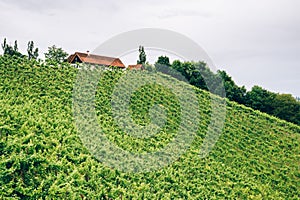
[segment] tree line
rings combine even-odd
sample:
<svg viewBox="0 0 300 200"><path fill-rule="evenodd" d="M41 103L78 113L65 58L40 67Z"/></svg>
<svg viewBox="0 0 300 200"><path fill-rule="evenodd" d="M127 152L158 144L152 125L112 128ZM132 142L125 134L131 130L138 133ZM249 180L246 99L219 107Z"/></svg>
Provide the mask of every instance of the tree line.
<svg viewBox="0 0 300 200"><path fill-rule="evenodd" d="M33 41L29 41L27 45L27 55L23 55L19 50L18 47L18 43L16 39L13 46L7 43L7 41L5 37L4 40L2 44L1 45L3 51L3 55L13 56L25 58L26 57L30 60L38 60L39 54L39 49L35 47L34 43ZM62 48L59 48L54 45L50 47L48 47L48 51L44 54L45 56L45 62L48 63L61 63L65 61L68 55Z"/></svg>
<svg viewBox="0 0 300 200"><path fill-rule="evenodd" d="M218 79L222 79L224 88L226 93L226 97L230 100L238 103L269 114L293 123L300 125L300 103L299 98L295 98L290 94L282 94L271 92L259 86L255 86L248 92L244 86L241 87L236 84L233 80L226 72L222 70L218 70L217 73L212 72L208 67L206 63L202 62L183 62L176 60L170 63L168 56L160 56L155 64L155 69L164 73L166 73L176 78L180 77L175 73L180 73L190 84L202 89L208 90L205 80L210 81L209 85L211 86L213 82L218 82ZM210 92L217 94L218 88L209 88Z"/></svg>

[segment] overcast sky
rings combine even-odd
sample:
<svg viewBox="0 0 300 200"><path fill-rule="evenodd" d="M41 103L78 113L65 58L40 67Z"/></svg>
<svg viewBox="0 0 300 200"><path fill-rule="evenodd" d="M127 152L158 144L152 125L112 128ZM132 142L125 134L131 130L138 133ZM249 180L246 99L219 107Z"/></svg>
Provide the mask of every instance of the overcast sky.
<svg viewBox="0 0 300 200"><path fill-rule="evenodd" d="M134 1L114 0L109 1L99 0L88 1L80 0L65 1L61 0L0 0L0 39L7 38L13 45L14 39L18 40L20 50L25 51L28 40L33 40L41 52L45 52L48 46L55 44L70 53L95 49L98 45L114 36L123 32L141 28L165 28L185 35L199 44L210 56L218 69L223 69L229 73L238 85L244 85L249 89L254 85L259 85L271 91L283 93L289 93L300 97L300 0L264 0L260 1L246 0L179 0L152 0L144 1L138 0Z"/></svg>

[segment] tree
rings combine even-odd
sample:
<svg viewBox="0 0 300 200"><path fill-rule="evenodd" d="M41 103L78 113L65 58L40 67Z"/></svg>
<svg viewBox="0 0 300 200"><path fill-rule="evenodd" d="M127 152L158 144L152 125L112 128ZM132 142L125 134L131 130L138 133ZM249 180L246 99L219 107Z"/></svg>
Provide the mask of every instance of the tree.
<svg viewBox="0 0 300 200"><path fill-rule="evenodd" d="M17 40L15 40L14 47L14 51L18 52L16 51L18 51L18 47Z"/></svg>
<svg viewBox="0 0 300 200"><path fill-rule="evenodd" d="M170 65L171 67L171 65L169 61L169 58L166 56L160 56L154 65L156 70L163 73L168 74L172 76Z"/></svg>
<svg viewBox="0 0 300 200"><path fill-rule="evenodd" d="M201 89L208 90L213 93L217 94L221 93L217 91L219 91L221 87L220 84L221 82L219 76L213 73L209 68L205 62L197 61L199 62L182 62L178 60L176 60L172 62L171 68L175 70L179 73L192 85Z"/></svg>
<svg viewBox="0 0 300 200"><path fill-rule="evenodd" d="M33 59L37 59L39 54L38 53L38 48L35 48L34 50L34 43L33 41L29 41L28 44L27 51L28 55L28 59L30 60Z"/></svg>
<svg viewBox="0 0 300 200"><path fill-rule="evenodd" d="M4 38L4 42L1 45L3 50L3 54L5 55L14 56L21 57L25 56L23 55L19 52L18 53L18 49L17 40L15 40L14 47L11 47L13 46L7 44L6 38Z"/></svg>
<svg viewBox="0 0 300 200"><path fill-rule="evenodd" d="M251 91L247 92L245 98L245 105L253 108L254 109L259 110L266 113L270 114L273 112L274 108L273 102L275 97L276 97L276 94L268 91L259 86L255 86L253 87L252 87Z"/></svg>
<svg viewBox="0 0 300 200"><path fill-rule="evenodd" d="M285 120L298 124L300 124L300 102L299 102L290 94L276 94L275 98L273 100L272 105L274 109L273 110L271 114Z"/></svg>
<svg viewBox="0 0 300 200"><path fill-rule="evenodd" d="M158 59L156 63L157 64L159 64L164 65L168 67L171 66L169 59L169 57L165 56L162 56L158 57Z"/></svg>
<svg viewBox="0 0 300 200"><path fill-rule="evenodd" d="M5 51L7 47L7 42L5 37L4 40L4 41L1 45L4 52L5 55Z"/></svg>
<svg viewBox="0 0 300 200"><path fill-rule="evenodd" d="M139 46L139 60L137 60L137 64L145 64L146 62L146 55L144 49L144 47L143 46Z"/></svg>
<svg viewBox="0 0 300 200"><path fill-rule="evenodd" d="M67 56L68 56L68 52L67 54L62 48L59 48L54 45L50 47L48 47L48 51L49 52L45 53L45 58L46 62L54 62L61 63L65 61Z"/></svg>
<svg viewBox="0 0 300 200"><path fill-rule="evenodd" d="M202 62L198 61L200 62L192 62L189 67L186 68L189 79L190 84L202 89L207 90L211 89L206 86L212 84L207 82L214 82L215 76L213 72L208 68L206 63Z"/></svg>
<svg viewBox="0 0 300 200"><path fill-rule="evenodd" d="M221 78L222 78L226 94L226 97L230 100L237 102L241 104L243 104L245 103L246 89L243 85L242 87L237 86L230 76L224 71L222 71L218 70L218 73Z"/></svg>

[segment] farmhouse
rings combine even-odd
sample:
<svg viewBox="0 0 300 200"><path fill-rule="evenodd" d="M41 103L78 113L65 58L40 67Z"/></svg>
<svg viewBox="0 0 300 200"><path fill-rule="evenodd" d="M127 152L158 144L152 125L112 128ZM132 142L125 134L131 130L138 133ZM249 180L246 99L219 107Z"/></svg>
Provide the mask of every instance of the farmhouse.
<svg viewBox="0 0 300 200"><path fill-rule="evenodd" d="M75 52L75 53L69 56L67 60L68 62L72 64L81 63L92 64L106 66L114 66L120 68L124 68L125 70L125 66L119 58L110 57L97 55L91 54L88 53L90 52L85 53Z"/></svg>

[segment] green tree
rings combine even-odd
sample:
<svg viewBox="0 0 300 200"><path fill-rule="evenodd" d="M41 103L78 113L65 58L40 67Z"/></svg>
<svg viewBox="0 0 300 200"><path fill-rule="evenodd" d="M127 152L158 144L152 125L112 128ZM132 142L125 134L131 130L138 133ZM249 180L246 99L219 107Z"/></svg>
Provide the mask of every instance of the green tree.
<svg viewBox="0 0 300 200"><path fill-rule="evenodd" d="M7 42L5 37L4 40L2 44L1 45L2 49L3 49L5 55L5 51L7 47Z"/></svg>
<svg viewBox="0 0 300 200"><path fill-rule="evenodd" d="M171 65L168 57L166 56L159 56L157 62L156 60L154 67L155 65L155 70L165 74L167 74L179 80L184 81L186 80L185 76L184 71L182 68L182 64L179 60L175 60ZM175 65L176 65L176 68L172 66Z"/></svg>
<svg viewBox="0 0 300 200"><path fill-rule="evenodd" d="M144 47L143 46L139 46L139 60L137 60L137 64L145 64L146 62L146 54L144 50Z"/></svg>
<svg viewBox="0 0 300 200"><path fill-rule="evenodd" d="M14 47L11 47L13 46L7 44L7 41L5 37L4 40L2 44L1 45L3 50L3 54L5 55L14 56L21 57L25 56L21 54L18 50L17 40L15 40L14 45Z"/></svg>
<svg viewBox="0 0 300 200"><path fill-rule="evenodd" d="M158 59L156 63L157 64L159 64L164 65L169 67L170 66L171 66L169 59L169 57L165 56L161 56L159 57L158 58Z"/></svg>
<svg viewBox="0 0 300 200"><path fill-rule="evenodd" d="M225 71L219 70L217 71L218 75L222 78L226 94L226 97L230 100L237 102L241 104L243 104L245 103L246 89L244 86L240 87L237 85L236 84L233 80Z"/></svg>
<svg viewBox="0 0 300 200"><path fill-rule="evenodd" d="M18 47L17 40L15 40L14 47L14 51L18 52L16 51L18 51Z"/></svg>
<svg viewBox="0 0 300 200"><path fill-rule="evenodd" d="M219 77L211 71L205 62L197 61L199 62L181 62L178 60L176 60L172 63L171 68L172 68L182 75L190 84L195 86L201 89L208 90L213 93L217 94L221 87L220 84L221 82ZM210 87L209 89L207 85L211 86Z"/></svg>
<svg viewBox="0 0 300 200"><path fill-rule="evenodd" d="M67 53L61 48L59 48L54 45L50 47L48 47L48 51L49 52L45 53L45 59L47 63L52 62L61 63L65 61L68 55L68 53Z"/></svg>
<svg viewBox="0 0 300 200"><path fill-rule="evenodd" d="M37 59L39 55L38 52L38 48L34 48L34 43L33 41L29 41L28 44L27 48L28 58L29 60L33 59Z"/></svg>
<svg viewBox="0 0 300 200"><path fill-rule="evenodd" d="M193 67L188 67L188 73L190 77L189 80L190 84L191 84L197 87L205 90L209 90L208 86L207 88L208 83L207 83L208 81L213 82L215 78L215 76L212 71L208 68L206 63L204 62L200 62L192 62L191 65ZM209 84L210 86L210 83Z"/></svg>
<svg viewBox="0 0 300 200"><path fill-rule="evenodd" d="M271 114L273 112L274 108L272 104L276 95L277 94L268 91L259 86L256 86L252 87L251 91L247 92L245 98L245 105L253 108L254 109Z"/></svg>
<svg viewBox="0 0 300 200"><path fill-rule="evenodd" d="M158 60L157 60L154 65L156 70L163 73L168 74L172 76L174 75L171 73L171 69L170 67L171 65L168 57L166 56L160 56L159 58L158 56Z"/></svg>
<svg viewBox="0 0 300 200"><path fill-rule="evenodd" d="M273 100L272 105L274 109L273 110L270 114L271 114L280 118L300 125L300 102L299 102L290 94L277 94Z"/></svg>

